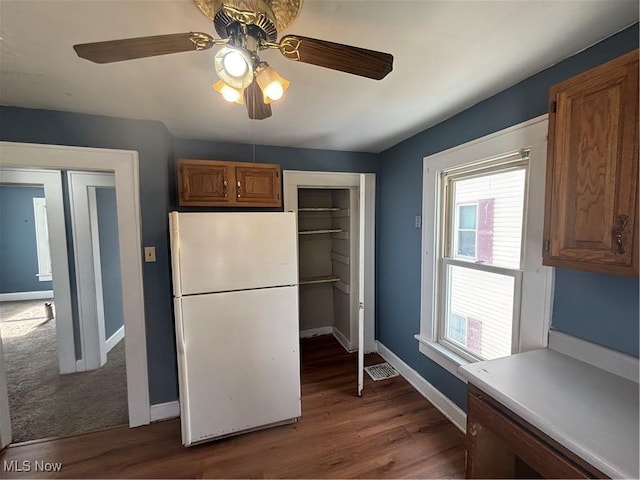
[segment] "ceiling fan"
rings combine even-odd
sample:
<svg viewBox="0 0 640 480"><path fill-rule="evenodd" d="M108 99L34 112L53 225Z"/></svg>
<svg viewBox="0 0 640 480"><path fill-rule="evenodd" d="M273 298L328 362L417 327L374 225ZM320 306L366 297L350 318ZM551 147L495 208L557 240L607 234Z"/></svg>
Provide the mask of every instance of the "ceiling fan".
<svg viewBox="0 0 640 480"><path fill-rule="evenodd" d="M259 51L267 49L278 49L285 58L295 61L319 66L377 80L384 78L393 69L393 58L391 54L295 35L287 35L277 40L278 32L288 27L299 14L303 0L193 0L202 12L213 21L215 29L220 38L215 38L206 33L193 32L134 38L74 45L74 49L79 57L101 64L181 52L206 50L216 45L224 46L215 54L214 65L220 80L212 86L227 100L246 105L250 119L263 119L272 116L270 102L280 99L290 84L270 66L259 58Z"/></svg>

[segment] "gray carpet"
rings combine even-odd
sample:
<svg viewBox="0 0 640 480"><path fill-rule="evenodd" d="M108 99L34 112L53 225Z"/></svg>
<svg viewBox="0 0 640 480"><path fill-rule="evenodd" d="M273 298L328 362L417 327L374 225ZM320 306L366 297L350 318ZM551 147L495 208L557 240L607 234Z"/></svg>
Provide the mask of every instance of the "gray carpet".
<svg viewBox="0 0 640 480"><path fill-rule="evenodd" d="M13 436L13 442L18 442L77 433L128 423L128 416L124 340L109 352L107 364L98 370L59 376L55 336L55 320L46 321L44 314L44 301L28 302L3 302L0 306L0 322L7 375Z"/></svg>

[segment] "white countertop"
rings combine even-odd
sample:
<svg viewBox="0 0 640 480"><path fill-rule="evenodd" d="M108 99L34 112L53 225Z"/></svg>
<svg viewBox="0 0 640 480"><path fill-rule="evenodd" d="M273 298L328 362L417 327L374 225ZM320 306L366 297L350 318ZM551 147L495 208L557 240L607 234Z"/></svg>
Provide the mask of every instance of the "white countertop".
<svg viewBox="0 0 640 480"><path fill-rule="evenodd" d="M499 359L475 363L460 367L459 371L462 376L528 422L612 478L639 478L639 384L631 381L565 355L549 349L542 349Z"/></svg>

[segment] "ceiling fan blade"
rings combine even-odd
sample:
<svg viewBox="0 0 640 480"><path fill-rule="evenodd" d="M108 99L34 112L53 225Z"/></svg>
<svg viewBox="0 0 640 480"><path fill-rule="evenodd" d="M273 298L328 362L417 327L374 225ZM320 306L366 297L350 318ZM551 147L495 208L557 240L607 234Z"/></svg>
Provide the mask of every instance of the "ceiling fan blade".
<svg viewBox="0 0 640 480"><path fill-rule="evenodd" d="M101 64L154 56L198 50L210 49L217 41L208 34L195 32L183 33L124 39L74 45L73 47L79 57Z"/></svg>
<svg viewBox="0 0 640 480"><path fill-rule="evenodd" d="M378 80L383 78L393 70L393 55L386 53L296 35L287 35L280 40L279 47L281 53L287 58L292 60L324 67L331 69Z"/></svg>
<svg viewBox="0 0 640 480"><path fill-rule="evenodd" d="M264 103L264 99L262 91L255 79L244 91L244 98L249 118L261 120L272 116L272 112L270 104Z"/></svg>

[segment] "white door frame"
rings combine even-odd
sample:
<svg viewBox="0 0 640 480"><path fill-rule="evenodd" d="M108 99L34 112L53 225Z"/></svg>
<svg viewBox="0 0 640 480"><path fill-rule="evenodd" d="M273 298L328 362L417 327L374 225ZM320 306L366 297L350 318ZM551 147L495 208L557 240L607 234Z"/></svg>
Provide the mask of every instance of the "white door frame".
<svg viewBox="0 0 640 480"><path fill-rule="evenodd" d="M357 394L361 396L364 384L364 353L372 351L370 342L375 342L371 325L375 325L374 311L375 305L375 274L374 270L375 256L375 176L371 174L360 174L360 202L358 264L358 298L359 302L358 311L358 379ZM369 342L369 349L366 347Z"/></svg>
<svg viewBox="0 0 640 480"><path fill-rule="evenodd" d="M95 187L116 187L114 173L68 171L67 174L73 238L79 321L80 332L81 358L77 360L77 372L97 369L106 364L107 358L105 331L104 305L102 291L101 269L95 194Z"/></svg>
<svg viewBox="0 0 640 480"><path fill-rule="evenodd" d="M376 352L375 337L375 174L371 173L321 172L284 170L283 177L284 210L297 212L298 206L298 188L349 188L356 187L365 191L365 205L360 204L360 209L364 214L364 232L360 228L360 233L365 249L365 261L364 268L367 274L364 278L364 295L366 300L364 307L364 353ZM355 276L359 276L356 271Z"/></svg>
<svg viewBox="0 0 640 480"><path fill-rule="evenodd" d="M47 204L46 215L51 263L53 288L56 313L56 334L59 370L61 374L76 372L76 360L72 316L71 295L66 237L61 174L60 170L45 170L6 168L8 162L5 158L4 149L0 150L3 166L0 172L0 184L26 185L43 186Z"/></svg>
<svg viewBox="0 0 640 480"><path fill-rule="evenodd" d="M111 171L115 173L120 256L123 294L123 309L126 331L125 342L129 423L131 427L148 424L150 420L149 385L148 378L142 266L143 262L141 232L138 154L134 151L5 142L0 142L0 157L4 166L93 171Z"/></svg>

